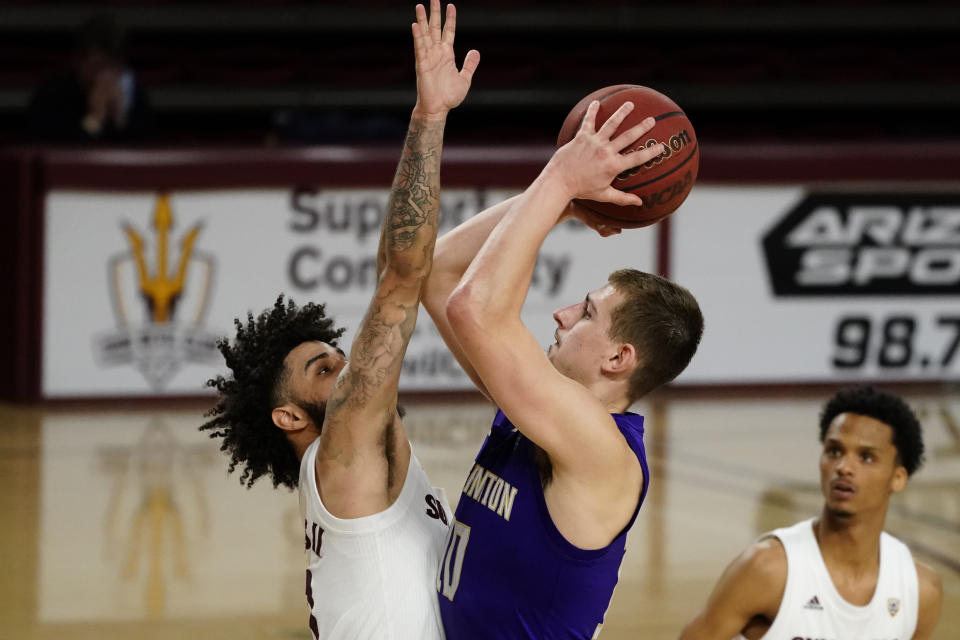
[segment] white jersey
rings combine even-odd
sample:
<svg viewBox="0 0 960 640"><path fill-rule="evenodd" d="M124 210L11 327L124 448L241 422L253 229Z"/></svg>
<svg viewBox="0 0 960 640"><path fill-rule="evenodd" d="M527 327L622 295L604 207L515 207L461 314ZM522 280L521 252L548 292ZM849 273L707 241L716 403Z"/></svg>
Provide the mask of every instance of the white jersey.
<svg viewBox="0 0 960 640"><path fill-rule="evenodd" d="M452 515L443 490L434 488L412 451L404 484L395 502L380 513L353 519L336 518L324 507L317 489L315 467L319 438L308 447L301 462L299 485L300 510L304 521L307 562L307 600L311 610L310 626L315 637L321 640L442 640L444 636L435 591L437 568Z"/></svg>
<svg viewBox="0 0 960 640"><path fill-rule="evenodd" d="M880 563L877 584L871 600L866 606L856 606L844 600L835 587L821 554L811 519L789 527L770 532L780 540L786 552L787 564L787 578L784 592L777 615L763 639L768 640L822 639L827 640L910 640L913 636L918 618L918 578L915 564L908 547L894 537L884 532L880 539Z"/></svg>

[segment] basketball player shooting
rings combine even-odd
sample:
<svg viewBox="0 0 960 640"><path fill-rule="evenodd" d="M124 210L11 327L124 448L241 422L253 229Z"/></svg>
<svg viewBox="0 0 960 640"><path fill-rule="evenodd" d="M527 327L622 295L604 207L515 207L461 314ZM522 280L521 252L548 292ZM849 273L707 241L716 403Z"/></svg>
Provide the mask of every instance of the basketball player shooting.
<svg viewBox="0 0 960 640"><path fill-rule="evenodd" d="M230 470L242 466L241 480L249 486L262 475L271 475L274 485L298 486L307 554L306 591L313 637L328 639L439 639L443 637L433 586L438 560L448 528L449 508L443 495L433 488L412 451L397 406L397 389L402 359L415 326L422 287L430 271L437 231L441 147L447 114L465 98L480 57L476 50L468 53L458 71L453 50L457 11L448 4L445 23L441 25L440 0L431 0L429 21L422 5L417 5L413 31L417 79L417 100L391 192L378 250L378 280L372 301L353 342L349 359L336 343L343 330L335 330L322 305L309 304L301 308L280 298L272 309L237 325L236 340L219 344L233 377L209 381L221 394L210 421L201 427L224 439L221 448L231 456Z"/></svg>
<svg viewBox="0 0 960 640"><path fill-rule="evenodd" d="M568 205L575 197L637 206L641 198L609 187L615 176L662 153L660 148L620 154L654 125L652 117L614 137L614 132L633 107L626 103L597 130L594 125L599 103L592 103L575 138L557 150L540 175L523 194L472 217L439 240L424 303L448 345L476 386L499 406L493 426L466 481L436 582L447 638L593 638L599 630L617 580L626 534L637 514L649 481L642 439L643 417L625 412L641 395L679 375L694 354L702 331L702 317L695 299L684 289L659 277L631 270L615 271L604 286L586 294L584 300L555 312L556 341L545 354L520 317L539 249L554 224L574 212Z"/></svg>
<svg viewBox="0 0 960 640"><path fill-rule="evenodd" d="M942 589L939 576L930 568L914 560L907 546L883 531L890 497L905 488L909 477L921 466L923 448L921 426L912 411L899 397L867 386L838 392L824 407L820 422L820 480L824 503L820 516L764 535L736 558L724 571L702 611L683 629L680 640L727 640L738 635L746 640L808 638L867 638L879 640L923 640L930 637L941 613Z"/></svg>

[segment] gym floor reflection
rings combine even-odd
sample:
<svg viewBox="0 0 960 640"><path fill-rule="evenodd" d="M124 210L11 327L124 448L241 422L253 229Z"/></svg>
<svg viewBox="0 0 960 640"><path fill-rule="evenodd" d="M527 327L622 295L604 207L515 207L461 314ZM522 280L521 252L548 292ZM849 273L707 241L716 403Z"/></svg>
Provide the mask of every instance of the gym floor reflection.
<svg viewBox="0 0 960 640"><path fill-rule="evenodd" d="M214 442L196 430L206 403L191 402L175 409L30 407L0 406L0 512L4 513L0 541L0 639L61 638L111 640L115 638L308 639L301 530L295 493L274 489L264 480L248 491L226 472L227 462ZM817 514L819 507L817 416L828 391L708 393L667 390L634 408L648 416L646 442L653 477L647 500L628 541L627 558L600 638L670 640L699 608L726 564L761 532ZM960 394L946 389L928 389L903 393L923 417L927 450L927 464L893 500L886 529L909 544L917 557L940 572L946 597L935 639L955 639L960 633ZM406 400L408 428L416 451L435 485L445 487L452 505L492 418L493 408L478 399L440 400Z"/></svg>

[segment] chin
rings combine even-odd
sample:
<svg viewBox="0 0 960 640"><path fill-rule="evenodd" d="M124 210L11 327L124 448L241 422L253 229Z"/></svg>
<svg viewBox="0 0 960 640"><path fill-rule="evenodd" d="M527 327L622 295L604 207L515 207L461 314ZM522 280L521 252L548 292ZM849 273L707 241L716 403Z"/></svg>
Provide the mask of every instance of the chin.
<svg viewBox="0 0 960 640"><path fill-rule="evenodd" d="M848 509L827 504L826 507L826 511L831 517L842 520L851 518L855 515L854 512Z"/></svg>

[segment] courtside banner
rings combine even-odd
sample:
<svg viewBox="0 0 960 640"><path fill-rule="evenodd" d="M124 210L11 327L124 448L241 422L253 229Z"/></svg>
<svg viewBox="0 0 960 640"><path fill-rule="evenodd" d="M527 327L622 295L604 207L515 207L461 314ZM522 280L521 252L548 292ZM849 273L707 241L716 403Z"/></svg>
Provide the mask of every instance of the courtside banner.
<svg viewBox="0 0 960 640"><path fill-rule="evenodd" d="M678 382L691 384L953 380L960 378L960 189L900 190L880 185L852 187L697 187L671 222L671 276L693 292L703 308L706 327L701 349Z"/></svg>
<svg viewBox="0 0 960 640"><path fill-rule="evenodd" d="M204 381L225 369L215 345L218 337L233 334L233 318L270 307L281 292L299 302L323 302L338 325L347 328L342 344L347 350L374 291L379 233L388 190L275 189L121 193L53 190L46 197L45 224L42 395L46 398L205 394ZM554 340L553 310L583 300L586 293L603 285L610 271L626 266L653 272L657 263L655 230L643 229L604 239L575 221L557 227L540 251L523 318L545 347ZM404 362L402 390L467 390L473 387L447 350L423 309ZM516 191L461 189L443 191L441 233Z"/></svg>

